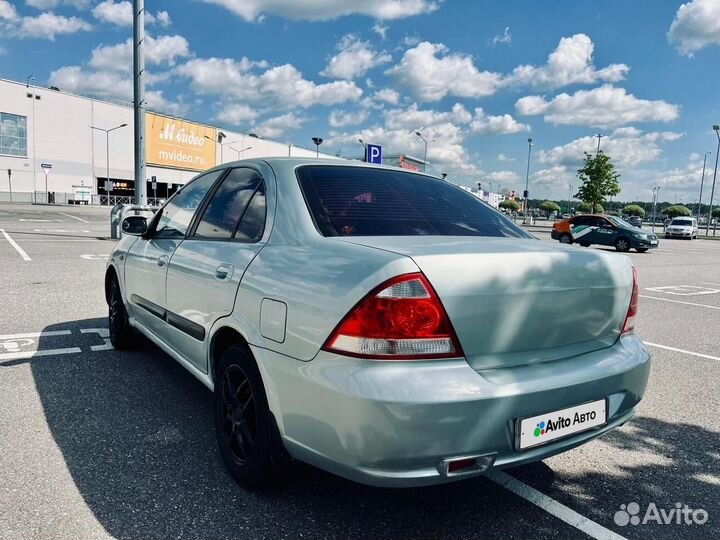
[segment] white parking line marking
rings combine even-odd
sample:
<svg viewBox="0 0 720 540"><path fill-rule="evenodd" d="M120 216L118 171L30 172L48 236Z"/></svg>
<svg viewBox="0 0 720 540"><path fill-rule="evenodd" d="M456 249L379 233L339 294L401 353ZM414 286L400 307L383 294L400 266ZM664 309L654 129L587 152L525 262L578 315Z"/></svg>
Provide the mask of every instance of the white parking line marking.
<svg viewBox="0 0 720 540"><path fill-rule="evenodd" d="M75 219L85 223L89 223L89 221L83 219L76 216L71 215L66 213L60 212L59 213L59 214Z"/></svg>
<svg viewBox="0 0 720 540"><path fill-rule="evenodd" d="M0 360L6 360L27 359L36 357L69 354L80 353L81 349L78 347L69 347L71 348L52 349L31 351L12 353L0 353Z"/></svg>
<svg viewBox="0 0 720 540"><path fill-rule="evenodd" d="M6 239L15 249L21 256L25 261L30 261L32 260L28 255L10 236L4 229L0 229L0 231Z"/></svg>
<svg viewBox="0 0 720 540"><path fill-rule="evenodd" d="M91 231L83 229L43 229L37 228L39 229L33 229L33 232L46 233L90 233Z"/></svg>
<svg viewBox="0 0 720 540"><path fill-rule="evenodd" d="M694 296L720 293L719 289L710 288L690 285L676 285L672 286L648 287L643 290L682 296Z"/></svg>
<svg viewBox="0 0 720 540"><path fill-rule="evenodd" d="M109 330L106 328L88 328L86 329L82 329L79 331L83 334L97 333L104 341L104 345L94 345L90 347L92 351L96 351L113 350L113 347L110 342L109 335Z"/></svg>
<svg viewBox="0 0 720 540"><path fill-rule="evenodd" d="M59 330L57 331L46 331L40 332L22 333L14 334L0 335L0 340L16 339L31 338L37 338L57 336L64 335L70 335L72 332L69 330Z"/></svg>
<svg viewBox="0 0 720 540"><path fill-rule="evenodd" d="M585 517L566 506L549 497L528 485L501 471L491 471L486 477L515 494L544 510L555 517L576 528L593 538L600 540L626 540L626 538Z"/></svg>
<svg viewBox="0 0 720 540"><path fill-rule="evenodd" d="M110 256L106 254L82 254L84 255L80 255L80 258L87 260L107 260Z"/></svg>
<svg viewBox="0 0 720 540"><path fill-rule="evenodd" d="M713 360L720 361L720 357L695 352L677 348L669 346L662 345L649 342L643 342L647 345L658 348L681 353L702 358Z"/></svg>
<svg viewBox="0 0 720 540"><path fill-rule="evenodd" d="M714 306L708 305L689 302L655 297L640 294L639 297L644 298L673 303L688 305L707 308L711 309L720 310L720 306Z"/></svg>

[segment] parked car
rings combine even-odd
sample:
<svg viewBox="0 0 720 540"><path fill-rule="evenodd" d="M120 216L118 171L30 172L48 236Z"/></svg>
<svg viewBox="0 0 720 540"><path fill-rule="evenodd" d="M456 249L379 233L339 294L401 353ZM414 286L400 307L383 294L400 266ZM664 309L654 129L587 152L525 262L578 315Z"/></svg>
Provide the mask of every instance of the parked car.
<svg viewBox="0 0 720 540"><path fill-rule="evenodd" d="M226 163L196 177L175 194L153 217L127 216L120 225L126 236L113 248L104 277L111 343L119 350L138 345L135 331L147 337L214 392L215 429L222 459L232 476L245 487L259 485L288 456L360 482L382 486L416 486L447 482L543 459L587 442L629 421L646 388L651 357L633 330L638 310L638 275L628 258L543 243L470 193L440 179L399 169L332 160L277 158Z"/></svg>
<svg viewBox="0 0 720 540"><path fill-rule="evenodd" d="M617 251L626 252L633 248L642 253L658 247L659 243L658 237L653 233L644 231L615 216L593 215L579 215L567 220L554 223L551 233L552 238L567 244L577 243L585 247L595 244L597 245L614 246Z"/></svg>
<svg viewBox="0 0 720 540"><path fill-rule="evenodd" d="M665 238L685 238L690 239L697 238L698 232L698 224L696 218L692 217L675 217L668 225L665 230Z"/></svg>
<svg viewBox="0 0 720 540"><path fill-rule="evenodd" d="M626 221L631 225L638 228L642 228L642 218L638 216L630 216L624 221Z"/></svg>

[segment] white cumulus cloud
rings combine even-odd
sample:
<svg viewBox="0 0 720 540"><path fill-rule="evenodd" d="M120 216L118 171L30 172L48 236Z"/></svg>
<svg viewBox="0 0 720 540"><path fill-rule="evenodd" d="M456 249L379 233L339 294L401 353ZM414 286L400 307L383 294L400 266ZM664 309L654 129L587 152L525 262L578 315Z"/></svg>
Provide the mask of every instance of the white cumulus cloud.
<svg viewBox="0 0 720 540"><path fill-rule="evenodd" d="M479 70L470 56L458 53L450 53L446 46L438 43L423 42L410 49L406 50L401 60L397 65L386 71L386 74L394 78L397 83L416 95L421 101L437 101L449 95L470 98L478 98L495 94L501 83L501 74Z"/></svg>
<svg viewBox="0 0 720 540"><path fill-rule="evenodd" d="M319 21L330 20L349 15L364 15L383 20L399 19L435 11L439 5L439 1L427 0L315 0L311 1L289 0L204 0L205 2L219 5L226 8L249 22L258 20L264 15L274 15L293 20L310 20Z"/></svg>
<svg viewBox="0 0 720 540"><path fill-rule="evenodd" d="M683 55L692 56L694 52L707 46L720 44L720 2L716 0L694 0L681 5L678 10L668 32L668 39L678 50Z"/></svg>
<svg viewBox="0 0 720 540"><path fill-rule="evenodd" d="M93 8L92 12L94 17L100 21L121 26L133 26L133 18L132 3L128 0L123 0L116 2L113 0L104 0ZM155 14L146 10L145 17L146 23L157 23L165 27L171 23L170 17L167 11L161 11Z"/></svg>
<svg viewBox="0 0 720 540"><path fill-rule="evenodd" d="M487 115L482 108L476 108L473 119L470 124L470 128L472 132L484 135L491 135L510 134L530 131L530 125L519 123L510 114L498 115Z"/></svg>
<svg viewBox="0 0 720 540"><path fill-rule="evenodd" d="M334 110L329 114L328 122L331 127L340 127L360 124L367 120L369 113L367 110L350 111Z"/></svg>
<svg viewBox="0 0 720 540"><path fill-rule="evenodd" d="M549 100L542 96L527 96L518 100L515 105L517 112L522 115L543 115L545 121L556 124L579 125L604 128L614 127L637 122L668 122L677 119L679 112L679 107L661 100L649 100L639 99L623 89L607 84L591 90L580 90L572 94L562 93Z"/></svg>
<svg viewBox="0 0 720 540"><path fill-rule="evenodd" d="M281 136L287 132L300 128L309 118L298 115L293 112L290 112L285 114L270 118L260 123L255 126L255 131L260 135L267 138L276 138Z"/></svg>
<svg viewBox="0 0 720 540"><path fill-rule="evenodd" d="M598 70L593 63L594 44L586 34L577 34L570 37L562 37L556 49L548 57L547 63L542 66L522 65L515 68L503 81L508 85L519 85L543 88L558 88L572 84L591 84L599 81L610 82L617 82L623 80L630 68L624 64L613 64Z"/></svg>
<svg viewBox="0 0 720 540"><path fill-rule="evenodd" d="M351 80L363 75L370 69L386 63L391 60L391 56L384 51L378 52L373 49L369 42L360 40L358 37L352 34L348 34L342 38L337 46L338 53L331 57L326 67L320 74L330 78Z"/></svg>

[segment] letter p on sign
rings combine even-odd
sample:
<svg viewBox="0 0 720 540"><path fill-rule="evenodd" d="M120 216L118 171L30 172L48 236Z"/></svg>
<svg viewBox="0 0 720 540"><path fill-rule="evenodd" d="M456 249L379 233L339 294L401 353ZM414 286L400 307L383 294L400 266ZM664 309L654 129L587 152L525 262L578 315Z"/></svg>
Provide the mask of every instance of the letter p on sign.
<svg viewBox="0 0 720 540"><path fill-rule="evenodd" d="M379 145L367 144L367 162L377 164L382 164L382 147Z"/></svg>

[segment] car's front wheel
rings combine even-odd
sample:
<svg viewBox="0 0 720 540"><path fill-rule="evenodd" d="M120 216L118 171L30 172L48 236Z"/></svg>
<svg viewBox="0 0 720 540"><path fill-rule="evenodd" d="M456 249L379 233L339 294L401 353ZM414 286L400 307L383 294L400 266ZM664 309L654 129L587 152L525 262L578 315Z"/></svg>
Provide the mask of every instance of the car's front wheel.
<svg viewBox="0 0 720 540"><path fill-rule="evenodd" d="M259 371L248 349L239 345L232 345L224 352L219 360L216 371L214 394L214 409L216 434L222 458L229 472L238 483L244 487L251 488L259 487L270 479L272 464L272 423L266 395Z"/></svg>
<svg viewBox="0 0 720 540"><path fill-rule="evenodd" d="M114 348L120 350L124 350L132 348L136 342L136 336L135 332L129 323L128 316L117 279L113 277L110 285L108 327L110 341Z"/></svg>
<svg viewBox="0 0 720 540"><path fill-rule="evenodd" d="M629 251L630 247L630 243L628 239L622 237L617 239L616 238L615 244L614 244L617 251L621 252L625 252Z"/></svg>
<svg viewBox="0 0 720 540"><path fill-rule="evenodd" d="M571 235L567 233L563 233L560 237L559 239L560 243L568 244L572 244L573 240Z"/></svg>

